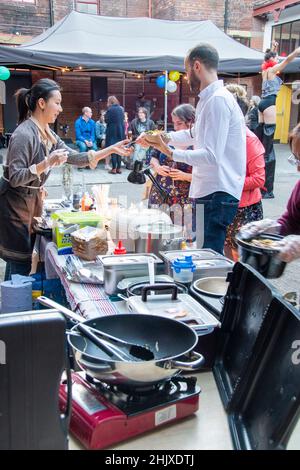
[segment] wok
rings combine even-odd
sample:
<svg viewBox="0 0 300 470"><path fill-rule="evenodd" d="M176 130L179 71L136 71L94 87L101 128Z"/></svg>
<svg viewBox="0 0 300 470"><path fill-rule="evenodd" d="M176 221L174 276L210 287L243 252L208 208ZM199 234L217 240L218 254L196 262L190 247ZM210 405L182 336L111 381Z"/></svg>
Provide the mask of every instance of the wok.
<svg viewBox="0 0 300 470"><path fill-rule="evenodd" d="M73 349L76 360L81 369L94 378L112 384L125 384L132 387L136 387L155 384L169 379L183 370L192 372L200 367L204 361L204 357L193 351L198 341L198 336L192 328L176 320L149 314L124 314L99 317L84 321L80 316L51 300L44 297L39 297L38 301L47 306L56 309L75 322L82 322L86 325L100 330L129 342L143 346L147 345L154 353L154 359L149 361L127 361L115 360L82 335L69 335L68 340ZM71 331L76 330L76 324Z"/></svg>

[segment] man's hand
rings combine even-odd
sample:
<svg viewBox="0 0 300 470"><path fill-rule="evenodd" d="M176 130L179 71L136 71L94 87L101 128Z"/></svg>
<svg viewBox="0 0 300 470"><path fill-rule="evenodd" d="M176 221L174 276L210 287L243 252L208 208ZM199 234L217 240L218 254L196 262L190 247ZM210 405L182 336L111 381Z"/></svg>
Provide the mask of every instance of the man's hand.
<svg viewBox="0 0 300 470"><path fill-rule="evenodd" d="M299 258L300 258L300 236L294 235L290 235L282 239L283 246L280 251L279 256L280 259L285 262L290 262Z"/></svg>

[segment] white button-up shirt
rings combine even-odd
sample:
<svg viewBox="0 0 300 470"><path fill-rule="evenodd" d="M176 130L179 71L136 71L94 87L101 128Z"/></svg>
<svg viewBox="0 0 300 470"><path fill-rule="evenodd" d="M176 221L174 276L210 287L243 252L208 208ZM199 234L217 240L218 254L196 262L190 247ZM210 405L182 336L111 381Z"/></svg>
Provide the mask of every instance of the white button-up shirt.
<svg viewBox="0 0 300 470"><path fill-rule="evenodd" d="M183 162L193 166L189 197L194 198L200 198L218 191L226 192L239 200L243 189L246 172L246 129L244 117L234 97L224 86L222 80L218 80L206 87L199 95L200 100L197 105L195 123L191 131L185 130L169 133L171 138L170 145L175 147L173 154L174 161ZM183 146L187 147L194 145L194 150L180 150Z"/></svg>

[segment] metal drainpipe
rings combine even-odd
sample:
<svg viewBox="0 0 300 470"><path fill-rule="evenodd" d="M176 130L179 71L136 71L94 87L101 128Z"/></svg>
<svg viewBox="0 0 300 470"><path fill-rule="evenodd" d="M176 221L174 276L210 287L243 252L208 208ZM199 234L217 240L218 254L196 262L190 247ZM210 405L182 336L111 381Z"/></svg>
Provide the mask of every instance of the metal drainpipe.
<svg viewBox="0 0 300 470"><path fill-rule="evenodd" d="M53 0L49 0L49 4L50 20L50 26L53 26L54 24L54 11Z"/></svg>
<svg viewBox="0 0 300 470"><path fill-rule="evenodd" d="M227 34L229 19L229 0L225 0L224 5L224 32Z"/></svg>

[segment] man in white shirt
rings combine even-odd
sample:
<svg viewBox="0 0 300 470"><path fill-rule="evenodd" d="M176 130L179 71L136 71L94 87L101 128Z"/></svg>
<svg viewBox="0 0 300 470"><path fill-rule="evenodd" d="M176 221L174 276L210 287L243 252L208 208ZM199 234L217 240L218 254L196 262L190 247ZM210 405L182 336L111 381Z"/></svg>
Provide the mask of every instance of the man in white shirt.
<svg viewBox="0 0 300 470"><path fill-rule="evenodd" d="M217 72L219 58L217 50L209 44L201 44L190 50L185 60L185 66L191 91L198 94L199 100L196 110L195 126L190 130L183 130L158 136L142 136L146 144L154 146L176 161L187 163L193 167L192 178L189 195L197 204L196 218L197 228L197 245L203 239L203 248L209 248L223 254L227 226L231 224L236 213L244 184L246 169L246 128L243 115L234 97L224 88L222 80L218 80ZM185 147L194 145L194 150L180 150L180 147ZM176 147L173 151L166 143ZM204 220L200 215L204 213Z"/></svg>

